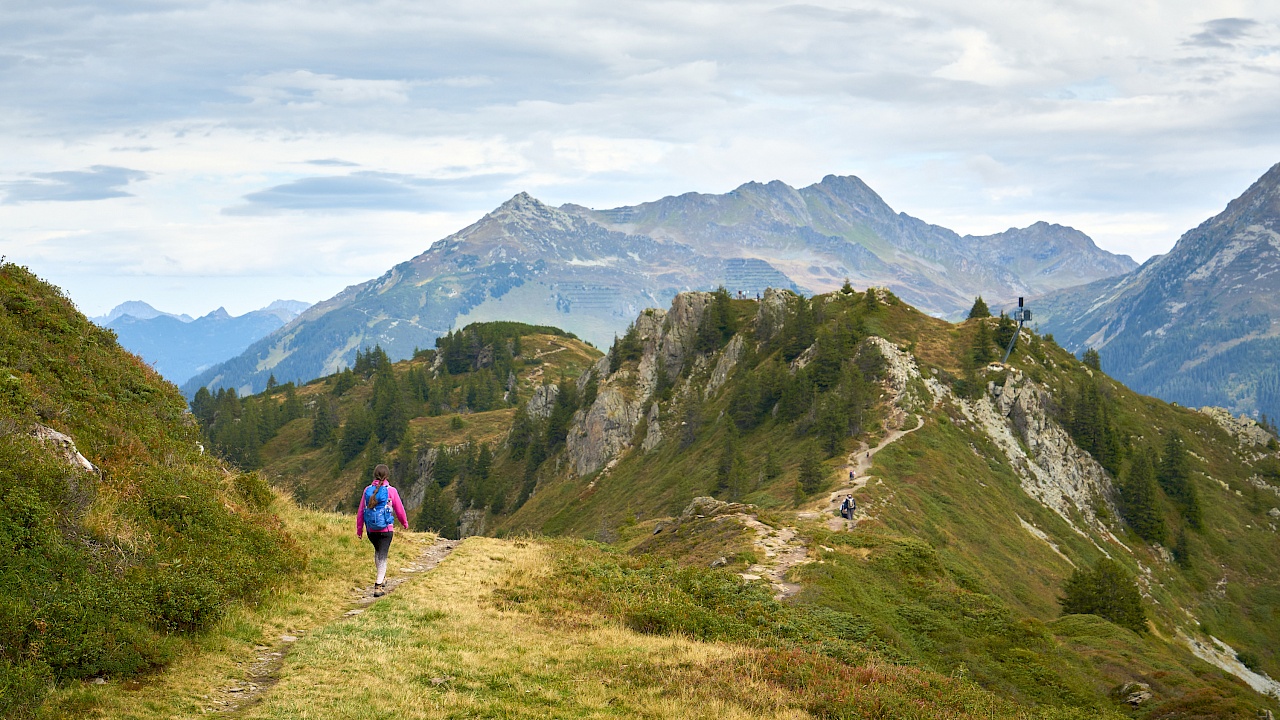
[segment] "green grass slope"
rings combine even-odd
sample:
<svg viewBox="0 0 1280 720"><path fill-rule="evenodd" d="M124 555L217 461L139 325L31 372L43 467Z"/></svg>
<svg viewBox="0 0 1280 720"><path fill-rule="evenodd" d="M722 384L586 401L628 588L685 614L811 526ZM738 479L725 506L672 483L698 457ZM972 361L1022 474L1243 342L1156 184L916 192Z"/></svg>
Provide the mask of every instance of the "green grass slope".
<svg viewBox="0 0 1280 720"><path fill-rule="evenodd" d="M203 631L239 602L254 599L284 575L303 566L306 557L265 510L273 495L259 477L228 471L200 449L200 437L178 391L136 357L120 349L113 334L92 324L56 289L15 264L0 264L0 715L32 712L51 685L96 676L121 677L145 671L171 660L182 636ZM86 471L69 464L60 448L32 436L38 426L66 434L99 471Z"/></svg>

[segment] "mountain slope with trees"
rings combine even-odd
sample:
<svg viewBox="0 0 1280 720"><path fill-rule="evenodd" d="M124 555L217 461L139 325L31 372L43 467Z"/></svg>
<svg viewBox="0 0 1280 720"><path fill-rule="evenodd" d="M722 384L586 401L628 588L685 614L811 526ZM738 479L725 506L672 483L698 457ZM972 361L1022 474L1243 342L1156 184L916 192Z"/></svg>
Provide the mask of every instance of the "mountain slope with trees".
<svg viewBox="0 0 1280 720"><path fill-rule="evenodd" d="M1218 215L1184 234L1169 253L1153 258L1133 272L1034 299L1037 324L1072 351L1097 350L1105 370L1136 390L1189 406L1220 406L1256 417L1280 417L1280 163L1268 171Z"/></svg>

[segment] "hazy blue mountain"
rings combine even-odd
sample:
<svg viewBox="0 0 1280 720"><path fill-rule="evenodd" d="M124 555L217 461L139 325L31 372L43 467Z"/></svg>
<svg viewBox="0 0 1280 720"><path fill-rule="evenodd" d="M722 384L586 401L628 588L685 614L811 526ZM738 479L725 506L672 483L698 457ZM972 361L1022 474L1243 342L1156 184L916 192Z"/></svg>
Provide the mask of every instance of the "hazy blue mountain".
<svg viewBox="0 0 1280 720"><path fill-rule="evenodd" d="M240 354L253 342L286 324L310 305L304 302L278 300L265 308L233 317L223 307L197 319L185 321L172 314L160 312L143 302L126 303L116 309L126 308L125 312L102 324L116 333L122 346L143 358L167 379L176 384L181 384L199 372L217 363ZM135 308L144 313L151 312L147 318L133 315Z"/></svg>
<svg viewBox="0 0 1280 720"><path fill-rule="evenodd" d="M1169 253L1151 259L1134 272L1051 294L1033 303L1040 327L1054 334L1059 343L1076 352L1092 346L1100 351L1103 369L1136 390L1189 406L1216 405L1242 412L1280 416L1280 167L1278 163L1216 216L1184 234Z"/></svg>
<svg viewBox="0 0 1280 720"><path fill-rule="evenodd" d="M1137 266L1131 259L1101 250L1077 230L1043 223L991 236L964 236L894 211L857 177L829 177L799 191L780 182L749 183L723 195L686 194L632 207L596 210L570 204L555 209L522 192L472 225L444 239L380 277L349 288L249 347L244 354L200 373L182 388L190 396L202 385L260 391L272 373L281 381L319 377L350 365L358 348L381 345L393 360L410 356L416 347L429 348L440 335L474 321L509 320L562 327L603 348L645 307L666 306L677 292L725 287L752 295L770 286L814 293L836 289L848 278L856 287L884 286L935 315L954 316L966 311L978 293L992 300L1035 294L1125 272Z"/></svg>
<svg viewBox="0 0 1280 720"><path fill-rule="evenodd" d="M188 314L173 314L160 311L143 301L127 301L118 305L105 315L92 318L90 319L100 326L104 327L121 316L128 315L138 319L145 320L163 316L168 317L184 322L190 322L194 319Z"/></svg>

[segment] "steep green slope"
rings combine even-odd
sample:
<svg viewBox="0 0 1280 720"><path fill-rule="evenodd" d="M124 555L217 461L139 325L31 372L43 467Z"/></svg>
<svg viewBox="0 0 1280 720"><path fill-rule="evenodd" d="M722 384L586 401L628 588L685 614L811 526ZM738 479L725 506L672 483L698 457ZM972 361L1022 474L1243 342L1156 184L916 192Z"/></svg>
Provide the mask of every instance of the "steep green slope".
<svg viewBox="0 0 1280 720"><path fill-rule="evenodd" d="M19 266L0 264L0 714L32 712L50 683L100 676L124 677L167 662L182 634L199 632L222 616L232 603L254 598L304 562L303 554L264 509L273 496L258 476L228 472L203 451L180 394L140 360L120 349L113 334L90 323L58 291Z"/></svg>

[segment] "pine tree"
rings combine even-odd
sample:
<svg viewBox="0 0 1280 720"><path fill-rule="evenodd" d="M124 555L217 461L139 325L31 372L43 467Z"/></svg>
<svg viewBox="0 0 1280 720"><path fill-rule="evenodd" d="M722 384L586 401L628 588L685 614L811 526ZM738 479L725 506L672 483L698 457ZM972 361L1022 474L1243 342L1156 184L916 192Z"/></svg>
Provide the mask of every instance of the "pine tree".
<svg viewBox="0 0 1280 720"><path fill-rule="evenodd" d="M1140 451L1134 454L1121 485L1121 511L1125 519L1139 536L1150 543L1162 543L1166 537L1166 530L1159 497L1159 490L1149 452Z"/></svg>
<svg viewBox="0 0 1280 720"><path fill-rule="evenodd" d="M1003 312L1001 312L993 335L993 339L998 351L1001 355L1010 345L1018 331L1016 322L1015 322Z"/></svg>
<svg viewBox="0 0 1280 720"><path fill-rule="evenodd" d="M990 362L993 358L991 329L985 320L979 320L973 338L971 350L971 357L975 366L982 366Z"/></svg>
<svg viewBox="0 0 1280 720"><path fill-rule="evenodd" d="M823 475L822 468L817 456L816 448L811 448L802 460L799 472L799 489L807 496L812 495L821 489L823 482Z"/></svg>
<svg viewBox="0 0 1280 720"><path fill-rule="evenodd" d="M374 385L373 402L373 413L375 424L375 431L378 441L392 447L403 437L408 425L408 413L393 373L389 368L378 372Z"/></svg>
<svg viewBox="0 0 1280 720"><path fill-rule="evenodd" d="M992 317L990 311L983 298L979 295L976 299L968 314L968 319L979 319Z"/></svg>
<svg viewBox="0 0 1280 720"><path fill-rule="evenodd" d="M1100 354L1095 348L1089 348L1084 351L1081 359L1083 364L1087 367L1097 372L1101 372L1100 361Z"/></svg>
<svg viewBox="0 0 1280 720"><path fill-rule="evenodd" d="M1174 501L1183 517L1192 528L1199 529L1202 525L1202 512L1196 490L1190 479L1190 459L1180 435L1175 431L1171 431L1166 437L1157 472L1157 478L1162 489Z"/></svg>
<svg viewBox="0 0 1280 720"><path fill-rule="evenodd" d="M452 509L452 504L439 485L433 484L425 489L422 505L414 524L415 530L435 532L446 538L456 539L458 520Z"/></svg>
<svg viewBox="0 0 1280 720"><path fill-rule="evenodd" d="M713 293L711 302L704 310L698 328L695 341L695 348L698 352L706 353L718 350L736 333L738 325L736 316L732 308L730 295L722 285Z"/></svg>
<svg viewBox="0 0 1280 720"><path fill-rule="evenodd" d="M322 400L316 402L310 440L310 446L316 448L324 446L332 439L334 432L334 421L328 404Z"/></svg>
<svg viewBox="0 0 1280 720"><path fill-rule="evenodd" d="M1132 579L1119 564L1104 556L1089 570L1076 569L1064 585L1064 597L1058 598L1064 614L1093 614L1138 633L1145 633L1147 629L1145 613L1140 594Z"/></svg>

